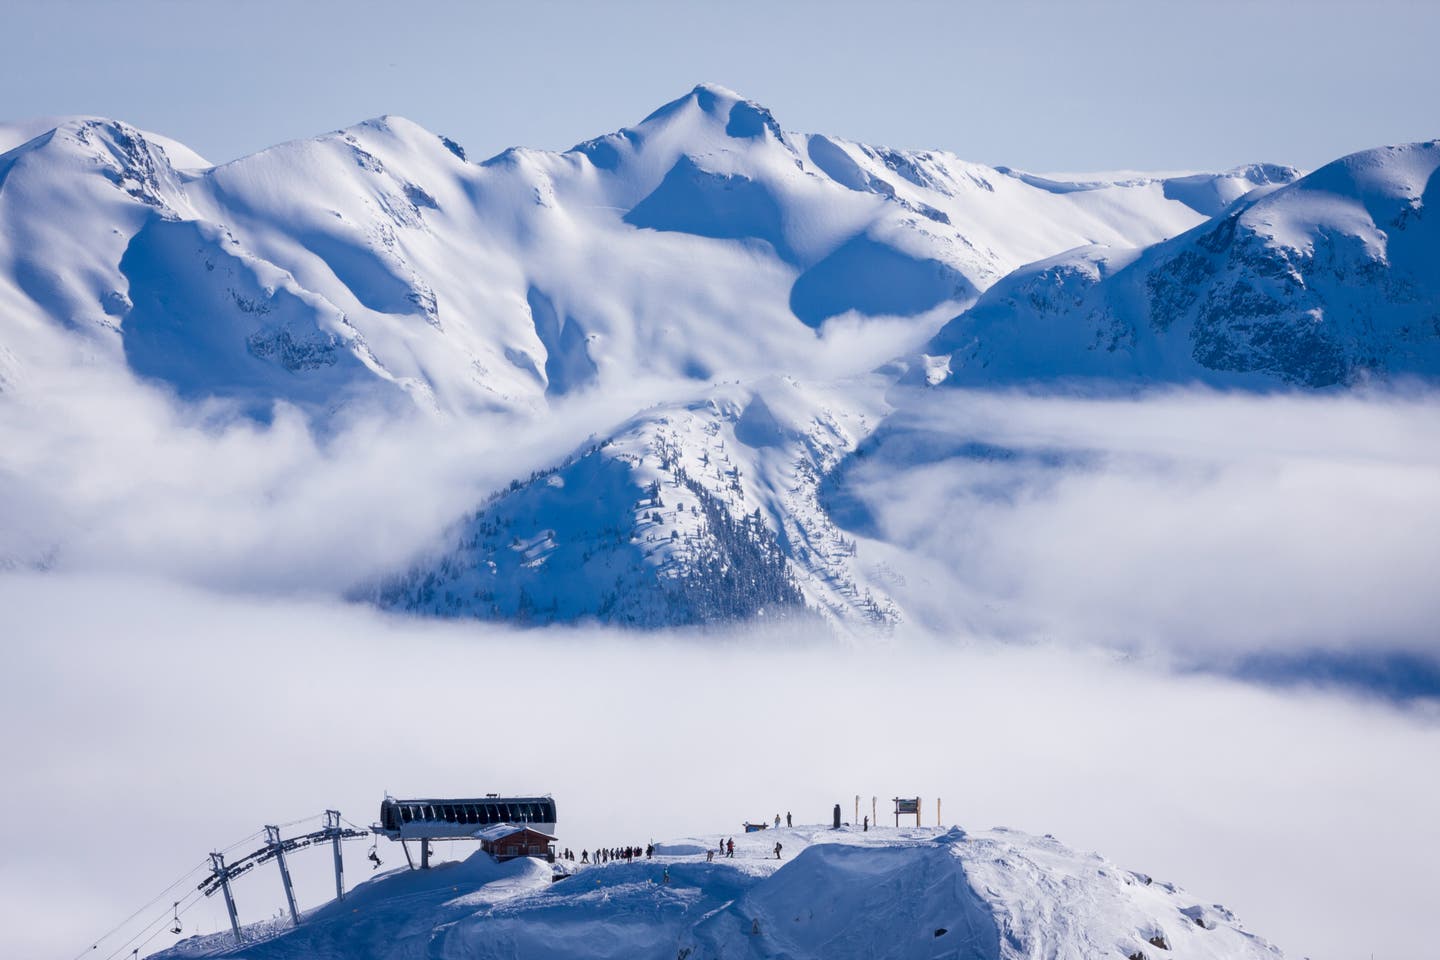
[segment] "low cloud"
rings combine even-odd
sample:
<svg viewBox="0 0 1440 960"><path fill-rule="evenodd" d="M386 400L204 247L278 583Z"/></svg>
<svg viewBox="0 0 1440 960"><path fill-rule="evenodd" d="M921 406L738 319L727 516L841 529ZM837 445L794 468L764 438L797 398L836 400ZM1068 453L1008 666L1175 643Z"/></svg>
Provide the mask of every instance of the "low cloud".
<svg viewBox="0 0 1440 960"><path fill-rule="evenodd" d="M70 957L208 853L259 829L336 806L354 823L369 824L383 795L550 791L558 798L561 841L577 849L738 830L741 821L792 811L799 822L826 822L836 802L851 816L855 799L910 794L942 799L945 821L978 830L997 824L1058 837L1234 909L1253 931L1315 960L1424 954L1423 916L1438 885L1433 800L1440 787L1440 726L1378 704L1309 692L1277 692L1206 676L1183 676L1070 648L912 643L904 649L844 648L783 634L688 637L568 630L520 633L493 626L396 620L353 605L223 596L148 580L15 573L0 580L6 639L0 766L22 830L12 831L0 862L0 955ZM273 869L256 870L236 884L243 919L272 916L283 904ZM304 905L327 897L329 863L323 850L294 858ZM522 657L533 665L530 685L494 681L493 665ZM223 908L210 901L186 918L188 930L224 928ZM348 849L351 883L368 874L362 843ZM388 868L404 861L397 847L380 845Z"/></svg>
<svg viewBox="0 0 1440 960"><path fill-rule="evenodd" d="M1251 395L1180 389L1106 398L991 392L901 391L891 396L897 411L827 485L827 501L841 525L870 539L858 552L875 585L897 597L913 629L943 637L1055 642L1161 653L1183 663L1243 665L1256 655L1381 654L1440 660L1440 594L1432 586L1440 561L1440 394ZM151 576L256 595L336 596L359 583L395 571L441 540L448 526L509 481L551 464L677 389L653 384L572 400L539 417L492 414L460 418L336 411L320 431L297 410L281 406L266 425L229 415L222 407L180 407L155 389L95 366L46 374L45 389L7 393L0 410L0 566ZM1274 679L1288 668L1271 659L1260 672Z"/></svg>
<svg viewBox="0 0 1440 960"><path fill-rule="evenodd" d="M897 592L934 629L1018 638L1084 642L1207 657L1237 657L1260 650L1399 650L1440 657L1440 594L1433 587L1440 566L1440 399L1433 395L1270 396L1174 391L1119 398L1077 398L935 391L901 398L901 410L844 473L836 497L838 515L852 526L909 552L890 562L901 570Z"/></svg>
<svg viewBox="0 0 1440 960"><path fill-rule="evenodd" d="M1383 654L1440 662L1440 594L1432 586L1440 561L1440 396L1432 392L1262 395L1174 389L1107 398L991 392L900 390L891 396L897 411L827 485L827 501L841 525L869 540L858 553L877 587L897 597L913 628L942 637L1054 642L1160 653L1186 663L1243 665L1256 656ZM42 390L11 392L0 406L0 566L153 576L251 594L329 596L403 567L498 487L553 463L657 400L677 399L676 387L649 384L561 403L542 417L492 414L460 418L336 411L320 431L297 410L280 406L266 425L233 416L218 406L186 408L126 375L95 366L48 373ZM1261 673L1275 679L1288 667L1271 659Z"/></svg>
<svg viewBox="0 0 1440 960"><path fill-rule="evenodd" d="M301 411L280 404L268 424L246 419L219 405L180 407L158 389L102 369L70 369L49 374L44 387L0 398L0 566L151 574L230 590L335 594L361 581L402 567L411 556L437 542L447 525L482 502L490 492L566 456L592 433L603 433L674 388L636 383L634 390L559 405L543 419L497 414L455 418L419 414L382 416L362 409L336 411L317 429Z"/></svg>

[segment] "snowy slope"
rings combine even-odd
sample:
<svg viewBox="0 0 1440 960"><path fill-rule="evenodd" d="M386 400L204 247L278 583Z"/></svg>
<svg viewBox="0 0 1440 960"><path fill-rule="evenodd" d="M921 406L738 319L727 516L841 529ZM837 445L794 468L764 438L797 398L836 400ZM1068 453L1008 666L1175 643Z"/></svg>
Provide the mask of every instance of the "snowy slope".
<svg viewBox="0 0 1440 960"><path fill-rule="evenodd" d="M54 389L56 369L76 366L132 373L176 395L185 410L235 410L264 421L279 401L301 408L322 437L334 412L429 413L456 432L474 428L476 412L513 413L515 429L564 422L563 403L663 396L642 410L634 399L600 436L567 435L573 454L475 505L432 551L355 593L400 611L538 622L592 620L643 626L817 614L833 622L890 625L905 617L886 585L896 578L883 548L839 529L822 503L821 486L890 413L885 394L911 356L911 378L971 385L1086 377L1322 386L1378 375L1436 372L1435 224L1425 215L1435 144L1370 151L1301 178L1295 169L1259 163L1221 173L1040 175L971 163L944 152L895 150L783 129L765 108L718 86L701 85L632 126L558 153L515 148L476 164L459 145L399 117L384 117L216 166L176 143L116 121L81 117L0 127L0 394Z"/></svg>
<svg viewBox="0 0 1440 960"><path fill-rule="evenodd" d="M603 439L593 439L556 467L519 480L455 526L442 553L422 558L404 575L360 593L390 608L434 615L541 623L589 620L643 627L818 614L834 621L888 624L898 616L894 606L856 563L855 550L819 504L820 483L884 415L883 378L867 377L825 386L781 378L713 387L692 401L658 405L636 416Z"/></svg>
<svg viewBox="0 0 1440 960"><path fill-rule="evenodd" d="M1068 185L1005 173L943 154L894 151L823 137L784 133L766 109L719 87L703 85L628 128L560 154L514 148L480 165L466 160L462 147L400 118L386 117L212 167L177 143L97 117L11 125L0 136L0 339L16 370L97 356L168 385L184 398L230 397L256 413L278 398L320 411L354 399L450 411L543 408L546 397L649 375L702 380L775 374L812 375L834 359L817 346L817 330L839 315L904 317L887 339L841 350L858 371L917 345L998 278L1024 263L1086 243L1143 245L1196 225L1217 201L1279 176L1273 167L1202 177L1184 191L1159 178Z"/></svg>
<svg viewBox="0 0 1440 960"><path fill-rule="evenodd" d="M1440 314L1440 223L1434 214L1440 141L1360 152L1319 169L1304 178L1242 201L1227 215L1145 250L1090 246L1028 265L995 284L975 306L948 324L926 347L930 380L974 385L1073 377L1195 381L1254 387L1284 383L1308 388L1346 385L1370 378L1440 375Z"/></svg>
<svg viewBox="0 0 1440 960"><path fill-rule="evenodd" d="M184 940L162 957L237 956L263 960L296 957L359 960L410 957L522 960L553 957L709 960L724 957L786 957L795 960L878 960L882 958L952 958L988 960L1184 957L1193 960L1276 960L1282 951L1246 931L1226 908L1201 901L1179 888L1119 867L1097 855L1078 854L1054 840L998 829L975 835L956 829L827 830L803 827L736 836L736 857L707 863L703 854L722 838L701 836L659 845L655 860L581 868L572 876L552 885L548 866L530 859L495 865L485 853L424 873L397 871L362 884L344 901L313 911L296 930L272 922L247 930L256 943L240 950L228 949L229 934ZM784 859L774 859L775 841L782 842Z"/></svg>

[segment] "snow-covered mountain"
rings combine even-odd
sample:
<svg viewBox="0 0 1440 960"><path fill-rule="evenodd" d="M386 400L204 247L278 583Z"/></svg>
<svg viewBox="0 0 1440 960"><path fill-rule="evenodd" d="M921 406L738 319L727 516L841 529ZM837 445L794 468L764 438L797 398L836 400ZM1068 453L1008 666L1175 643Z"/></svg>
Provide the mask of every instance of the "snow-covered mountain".
<svg viewBox="0 0 1440 960"><path fill-rule="evenodd" d="M1199 224L1221 199L1289 173L1261 166L1215 176L1068 183L999 171L938 153L910 153L783 131L766 109L719 87L703 85L630 127L560 154L516 148L476 165L457 144L401 118L386 117L213 167L177 144L117 121L93 118L8 128L0 146L30 135L0 157L0 335L11 377L82 350L169 385L183 398L229 397L262 411L276 399L324 410L359 395L386 402L405 397L436 410L540 409L546 397L644 375L700 380L773 374L812 375L828 352L817 349L817 330L836 315L895 316L907 320L884 344L846 360L860 370L921 341L1002 275L1025 263L1083 244L1137 245L1151 242Z"/></svg>
<svg viewBox="0 0 1440 960"><path fill-rule="evenodd" d="M722 838L702 836L657 845L656 859L580 868L571 876L553 884L551 867L536 859L496 863L483 853L424 872L396 871L365 882L343 900L311 912L297 929L275 921L245 929L252 942L236 950L229 933L185 939L159 957L335 958L549 958L553 957L706 960L724 957L787 957L796 960L881 960L885 958L956 958L960 960L1019 960L1033 957L1225 960L1279 960L1281 950L1247 931L1227 908L1199 900L1178 887L1120 867L1098 855L1076 853L1057 841L1000 829L974 834L945 828L856 831L796 827L735 836L735 857L707 862L705 854ZM779 840L783 859L773 856Z"/></svg>
<svg viewBox="0 0 1440 960"><path fill-rule="evenodd" d="M1440 224L1431 208L1440 196L1440 140L1359 152L1273 190L1256 190L1225 214L1147 249L1086 246L1020 268L987 290L978 303L948 324L927 346L926 371L932 382L978 385L1072 377L1161 381L1200 381L1249 387L1285 385L1316 388L1410 375L1432 377L1440 372Z"/></svg>
<svg viewBox="0 0 1440 960"><path fill-rule="evenodd" d="M1373 376L1440 373L1440 305L1432 269L1440 241L1426 208L1440 151L1434 143L1360 153L1302 178L1293 168L1258 163L1219 173L1042 175L784 130L766 108L717 86L703 84L630 127L558 153L515 148L476 164L457 143L391 116L214 166L176 142L106 118L78 118L0 126L0 395L48 390L55 369L108 369L171 392L185 409L219 408L266 420L278 402L302 409L321 434L336 410L427 416L463 432L477 413L502 411L520 425L563 420L563 403L653 392L594 436L573 436L573 452L496 492L454 523L443 543L355 593L402 611L540 622L592 619L641 626L816 614L833 621L887 625L903 618L887 561L830 516L820 490L892 411L888 390L900 379L979 385L1075 377L1326 386Z"/></svg>
<svg viewBox="0 0 1440 960"><path fill-rule="evenodd" d="M602 439L593 440L555 467L517 480L457 525L440 554L423 558L408 573L360 593L390 608L441 616L466 616L540 623L583 619L645 627L763 618L788 618L816 612L832 621L888 624L897 617L894 605L856 562L856 548L820 505L820 483L884 416L883 377L856 378L836 384L805 383L774 376L747 384L720 384L691 401L658 405L639 414Z"/></svg>

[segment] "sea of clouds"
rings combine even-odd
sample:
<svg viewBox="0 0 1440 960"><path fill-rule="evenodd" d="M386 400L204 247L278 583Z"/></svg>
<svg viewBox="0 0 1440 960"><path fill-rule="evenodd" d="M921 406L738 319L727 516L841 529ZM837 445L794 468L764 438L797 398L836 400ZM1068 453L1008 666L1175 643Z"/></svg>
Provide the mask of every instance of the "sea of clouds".
<svg viewBox="0 0 1440 960"><path fill-rule="evenodd" d="M739 830L741 822L792 811L799 823L827 822L834 803L847 812L898 795L922 795L929 820L941 799L945 822L976 829L999 825L1044 834L1187 888L1201 902L1221 902L1290 955L1329 959L1423 954L1426 914L1440 878L1434 799L1440 791L1440 722L1374 699L1310 690L1278 690L1060 646L911 642L852 647L779 633L637 636L587 629L519 633L492 625L423 623L329 601L255 600L150 579L26 573L0 578L6 625L0 752L12 825L0 863L0 954L19 957L106 955L129 931L92 955L88 944L206 856L260 829L335 808L360 826L374 821L381 796L546 791L557 797L561 842L576 849ZM272 866L240 879L235 890L244 921L274 916L283 904ZM302 905L316 906L330 895L329 858L323 849L294 856ZM187 931L224 929L222 905L210 900L186 914ZM369 874L363 841L347 849L350 883ZM518 684L508 666L520 658L535 681ZM387 869L405 862L397 847L380 844ZM183 889L142 916L153 921Z"/></svg>
<svg viewBox="0 0 1440 960"><path fill-rule="evenodd" d="M842 522L905 550L915 564L897 588L903 604L934 629L1167 651L1193 657L1231 657L1263 650L1387 650L1440 658L1440 593L1433 588L1440 561L1440 398L1432 392L1264 395L1174 389L1100 398L1013 393L933 392L910 398L846 468L831 500Z"/></svg>
<svg viewBox="0 0 1440 960"><path fill-rule="evenodd" d="M0 768L27 829L12 832L0 863L0 955L71 956L205 854L259 828L335 806L368 824L382 795L544 790L560 800L562 841L576 849L728 829L787 810L812 823L857 796L943 796L946 822L1048 832L1226 904L1297 957L1416 956L1419 916L1439 882L1437 689L1386 700L1365 690L1237 682L1247 657L1352 654L1439 660L1440 397L1426 391L1262 396L1179 389L1110 397L898 390L889 399L896 412L826 487L826 502L909 616L904 629L874 638L736 630L634 635L583 627L536 632L391 618L339 599L350 587L403 565L441 540L448 525L511 479L548 465L675 390L639 383L628 394L579 398L543 417L399 418L336 410L322 429L285 407L262 425L215 407L178 408L162 394L97 367L56 373L44 388L0 395L0 684ZM274 913L279 889L257 876L240 891L247 918ZM517 656L533 662L542 678L524 687L494 679ZM306 902L324 897L326 866L300 867ZM352 849L351 879L365 873L361 849ZM224 924L208 901L198 922Z"/></svg>

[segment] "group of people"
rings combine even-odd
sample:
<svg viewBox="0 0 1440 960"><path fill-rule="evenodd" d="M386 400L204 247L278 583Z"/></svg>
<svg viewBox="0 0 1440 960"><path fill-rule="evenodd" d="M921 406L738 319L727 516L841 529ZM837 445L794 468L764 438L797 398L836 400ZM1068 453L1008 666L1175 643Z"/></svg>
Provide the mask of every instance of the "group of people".
<svg viewBox="0 0 1440 960"><path fill-rule="evenodd" d="M643 846L629 846L606 848L600 848L592 852L583 848L578 863L587 865L620 862L630 863L640 858L653 859L655 848L653 843ZM706 849L706 861L712 863L717 853L724 858L735 858L735 841L732 837L719 842L718 849ZM572 850L567 848L558 855L563 859L575 862L576 858ZM781 859L783 844L777 841L773 847L776 859ZM784 816L784 822L787 827L793 826L792 814L788 810ZM779 828L782 818L778 812L774 819L774 827ZM666 873L668 883L668 867Z"/></svg>
<svg viewBox="0 0 1440 960"><path fill-rule="evenodd" d="M654 847L653 843L642 848L638 846L629 846L609 848L600 848L592 853L587 849L582 849L579 864L599 864L613 862L624 862L629 863L641 858L652 859L654 854ZM566 860L576 861L572 850L567 849L563 855Z"/></svg>
<svg viewBox="0 0 1440 960"><path fill-rule="evenodd" d="M733 858L735 844L732 836L728 841L722 839L719 843L719 853L722 857ZM707 862L712 862L717 851L713 849L707 849Z"/></svg>
<svg viewBox="0 0 1440 960"><path fill-rule="evenodd" d="M734 858L735 844L733 837L719 842L719 853L722 857L729 858ZM777 841L773 847L776 859L781 859L781 853L783 846L782 842ZM707 862L713 862L717 851L714 849L707 849L706 854L706 858Z"/></svg>

